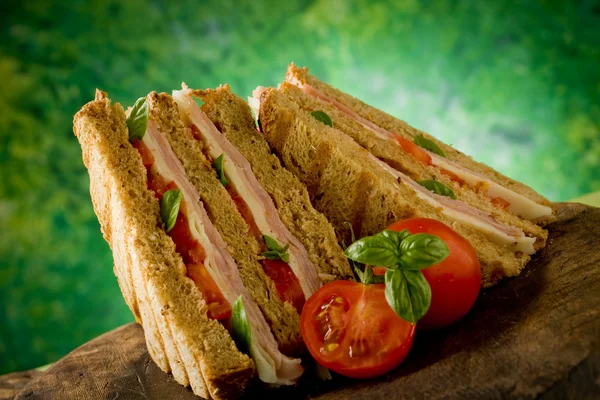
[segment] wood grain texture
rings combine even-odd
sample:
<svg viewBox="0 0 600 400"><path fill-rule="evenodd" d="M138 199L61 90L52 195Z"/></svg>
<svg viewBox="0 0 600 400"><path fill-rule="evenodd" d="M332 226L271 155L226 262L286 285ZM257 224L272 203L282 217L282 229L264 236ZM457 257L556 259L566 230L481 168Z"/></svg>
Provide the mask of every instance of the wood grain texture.
<svg viewBox="0 0 600 400"><path fill-rule="evenodd" d="M471 312L457 324L442 331L418 333L409 357L398 369L387 375L370 381L356 381L337 376L330 382L318 383L309 377L304 378L299 387L250 393L249 397L271 398L360 399L439 399L454 398L487 399L522 398L563 399L600 399L600 209L577 204L561 204L558 213L559 220L549 227L551 233L548 247L537 254L521 276L505 281L481 294ZM24 388L16 399L163 399L198 399L194 395L156 367L146 352L142 330L138 325L130 324L110 332L78 348Z"/></svg>
<svg viewBox="0 0 600 400"><path fill-rule="evenodd" d="M43 375L43 372L35 370L30 370L28 371L18 372L2 375L0 377L0 400L11 400L33 379L38 376Z"/></svg>

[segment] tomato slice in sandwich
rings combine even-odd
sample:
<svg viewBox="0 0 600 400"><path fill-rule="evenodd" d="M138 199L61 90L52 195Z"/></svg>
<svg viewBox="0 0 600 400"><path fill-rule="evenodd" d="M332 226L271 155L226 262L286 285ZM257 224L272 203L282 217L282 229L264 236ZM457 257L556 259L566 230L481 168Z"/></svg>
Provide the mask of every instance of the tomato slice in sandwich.
<svg viewBox="0 0 600 400"><path fill-rule="evenodd" d="M432 165L432 160L430 155L422 148L416 144L409 140L399 135L395 134L394 137L395 139L404 151L410 154L417 160L422 162L427 165Z"/></svg>
<svg viewBox="0 0 600 400"><path fill-rule="evenodd" d="M411 348L415 332L415 325L401 319L386 302L383 283L368 285L347 281L335 281L325 285L307 300L301 315L301 330L303 338L310 353L320 364L344 376L355 378L370 378L389 372L403 361Z"/></svg>

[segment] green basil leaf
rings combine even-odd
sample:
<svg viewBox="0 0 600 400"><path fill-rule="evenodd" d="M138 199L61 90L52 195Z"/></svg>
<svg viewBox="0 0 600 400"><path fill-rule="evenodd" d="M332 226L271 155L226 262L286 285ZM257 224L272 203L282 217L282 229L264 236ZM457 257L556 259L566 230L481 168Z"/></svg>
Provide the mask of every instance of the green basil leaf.
<svg viewBox="0 0 600 400"><path fill-rule="evenodd" d="M129 136L129 141L132 142L137 139L141 141L144 136L148 125L148 120L149 108L148 103L146 97L142 97L137 100L132 108L128 118L127 117L126 123L128 128Z"/></svg>
<svg viewBox="0 0 600 400"><path fill-rule="evenodd" d="M452 189L451 189L438 181L434 180L423 180L418 182L420 185L437 194L449 197L456 200L456 196Z"/></svg>
<svg viewBox="0 0 600 400"><path fill-rule="evenodd" d="M263 238L266 244L268 249L271 250L278 251L282 250L282 249L278 242L273 238L267 235L263 235Z"/></svg>
<svg viewBox="0 0 600 400"><path fill-rule="evenodd" d="M231 318L232 336L239 350L246 354L250 353L251 342L252 338L250 326L246 314L241 295L240 295L233 304Z"/></svg>
<svg viewBox="0 0 600 400"><path fill-rule="evenodd" d="M214 161L212 165L213 167L217 172L218 177L222 185L226 187L228 185L228 181L226 178L224 171L224 154L219 155Z"/></svg>
<svg viewBox="0 0 600 400"><path fill-rule="evenodd" d="M386 300L392 309L403 319L408 322L415 323L425 315L430 307L431 299L431 290L427 281L421 271L399 270L399 269L386 271L385 278L385 296Z"/></svg>
<svg viewBox="0 0 600 400"><path fill-rule="evenodd" d="M375 236L365 237L351 244L344 252L345 255L352 260L365 264L388 267L393 267L399 262L400 256L400 252L398 247L393 240L384 236Z"/></svg>
<svg viewBox="0 0 600 400"><path fill-rule="evenodd" d="M443 157L446 157L444 153L440 147L434 142L426 138L422 135L418 134L420 135L415 136L414 139L414 143L423 148L430 151Z"/></svg>
<svg viewBox="0 0 600 400"><path fill-rule="evenodd" d="M289 262L289 254L287 253L276 251L267 251L262 253L263 256L268 259L275 260L281 260L285 262Z"/></svg>
<svg viewBox="0 0 600 400"><path fill-rule="evenodd" d="M325 112L321 111L313 111L312 110L311 115L319 121L331 127L333 127L333 125L332 121L328 115Z"/></svg>
<svg viewBox="0 0 600 400"><path fill-rule="evenodd" d="M449 249L445 242L438 237L430 234L420 233L406 237L400 244L400 268L407 270L419 270L439 263L445 259L449 254Z"/></svg>
<svg viewBox="0 0 600 400"><path fill-rule="evenodd" d="M276 240L271 237L267 235L263 235L263 240L264 238L266 244L269 251L261 253L264 257L273 260L281 260L285 262L289 262L289 254L287 253L289 245L282 247Z"/></svg>
<svg viewBox="0 0 600 400"><path fill-rule="evenodd" d="M166 231L168 232L172 229L176 222L179 211L182 194L179 189L173 189L165 192L161 198L160 203L160 211L162 220L166 227Z"/></svg>
<svg viewBox="0 0 600 400"><path fill-rule="evenodd" d="M389 230L385 230L373 236L379 236L387 238L391 240L394 244L394 246L398 248L400 245L401 241L405 239L406 237L410 236L410 232L408 230L404 229L404 230L400 232Z"/></svg>

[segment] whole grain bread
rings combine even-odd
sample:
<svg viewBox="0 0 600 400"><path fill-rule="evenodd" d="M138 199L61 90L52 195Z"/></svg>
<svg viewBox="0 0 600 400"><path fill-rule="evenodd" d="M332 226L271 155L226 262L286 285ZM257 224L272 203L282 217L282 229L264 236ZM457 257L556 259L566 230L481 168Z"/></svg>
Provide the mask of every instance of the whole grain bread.
<svg viewBox="0 0 600 400"><path fill-rule="evenodd" d="M114 270L126 301L138 322L143 325L147 346L151 357L162 370L173 373L176 380L183 385L190 385L195 394L207 398L226 399L239 397L252 381L255 374L253 361L239 351L226 329L218 322L207 317L207 305L192 281L186 275L186 270L181 258L176 252L174 243L165 232L159 213L159 205L153 193L147 189L146 171L139 154L129 142L124 109L117 103L113 105L103 92L97 91L95 100L85 105L74 117L74 132L81 144L84 163L89 170L91 198L105 239L111 247L114 257Z"/></svg>
<svg viewBox="0 0 600 400"><path fill-rule="evenodd" d="M274 89L268 89L261 96L260 119L264 134L272 149L277 153L285 167L307 185L314 207L324 213L336 230L339 239L348 242L350 234L347 222L352 225L357 236L362 237L380 232L394 221L414 217L424 217L437 219L452 227L469 241L475 249L481 262L483 286L491 286L504 276L517 276L531 257L520 252L514 252L510 246L503 246L492 242L480 232L443 215L440 210L419 199L411 189L398 183L391 175L384 173L368 152L349 137L338 130L328 127L300 109L288 96Z"/></svg>
<svg viewBox="0 0 600 400"><path fill-rule="evenodd" d="M457 162L471 170L486 176L491 180L516 192L542 205L552 207L552 203L529 187L502 174L490 167L474 160L469 156L438 140L434 137L411 126L405 122L367 104L354 97L339 90L319 80L310 74L307 67L297 67L293 63L288 66L286 80L291 83L295 79L303 83L307 83L348 107L364 118L387 130L408 138L412 141L415 136L419 134L436 143L444 152L448 159ZM553 220L554 216L547 216L534 222L544 224Z"/></svg>
<svg viewBox="0 0 600 400"><path fill-rule="evenodd" d="M375 156L416 181L427 180L435 180L442 183L453 190L458 200L463 201L489 214L494 220L523 230L527 236L536 237L535 249L539 249L545 245L548 233L545 229L531 222L492 204L489 198L482 194L460 185L437 168L417 161L409 154L397 146L390 145L388 141L379 137L371 131L346 114L330 104L307 94L301 89L285 81L278 89L298 105L300 109L308 113L317 110L325 111L332 120L335 128L352 138L356 142Z"/></svg>
<svg viewBox="0 0 600 400"><path fill-rule="evenodd" d="M297 353L303 346L299 326L299 314L289 302L283 302L280 298L273 282L265 273L259 262L260 246L255 237L249 234L249 228L226 189L220 182L215 171L203 153L202 142L194 139L190 130L183 125L176 104L170 95L165 93L158 94L154 92L147 96L150 107L150 119L156 121L160 131L165 134L175 154L182 164L190 181L196 188L211 221L227 245L230 253L237 265L242 282L260 309L271 328L282 352L289 355Z"/></svg>
<svg viewBox="0 0 600 400"><path fill-rule="evenodd" d="M250 163L254 174L262 186L273 199L282 222L305 247L322 280L337 279L354 279L347 259L338 243L333 229L323 214L313 208L306 187L291 173L283 168L277 156L273 154L263 135L257 132L255 123L248 104L241 98L232 93L227 84L216 89L198 90L193 93L204 102L202 109L216 126Z"/></svg>

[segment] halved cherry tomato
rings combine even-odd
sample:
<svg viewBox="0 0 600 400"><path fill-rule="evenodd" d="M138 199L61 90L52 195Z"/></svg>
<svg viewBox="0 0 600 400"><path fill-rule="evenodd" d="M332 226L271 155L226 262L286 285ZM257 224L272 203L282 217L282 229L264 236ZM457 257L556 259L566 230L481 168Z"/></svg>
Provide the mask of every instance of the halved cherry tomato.
<svg viewBox="0 0 600 400"><path fill-rule="evenodd" d="M436 220L424 218L414 218L396 222L388 227L389 230L400 231L407 229L411 234L422 233L428 233L437 236L446 243L450 251L449 256L440 263L422 270L431 288L432 296L430 308L427 313L418 323L419 328L436 329L447 326L461 319L472 307L479 292L481 281L481 273L479 261L476 252L467 240L445 224Z"/></svg>
<svg viewBox="0 0 600 400"><path fill-rule="evenodd" d="M416 159L428 165L432 165L432 160L428 153L422 148L411 141L395 133L394 137L395 139L405 152L409 153Z"/></svg>
<svg viewBox="0 0 600 400"><path fill-rule="evenodd" d="M507 209L511 204L511 203L500 197L495 197L491 198L491 203L503 209Z"/></svg>
<svg viewBox="0 0 600 400"><path fill-rule="evenodd" d="M401 319L388 304L385 298L383 284L366 285L348 281L334 281L323 286L307 300L301 315L301 332L305 343L312 356L322 365L344 376L355 378L370 378L389 372L403 361L411 348L415 332L415 325Z"/></svg>
<svg viewBox="0 0 600 400"><path fill-rule="evenodd" d="M289 266L285 261L265 259L261 261L265 273L274 283L280 298L284 301L290 302L300 314L305 302L305 298L298 280Z"/></svg>

